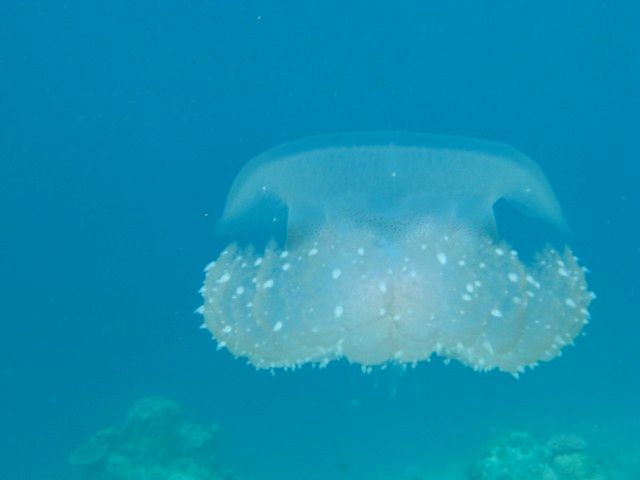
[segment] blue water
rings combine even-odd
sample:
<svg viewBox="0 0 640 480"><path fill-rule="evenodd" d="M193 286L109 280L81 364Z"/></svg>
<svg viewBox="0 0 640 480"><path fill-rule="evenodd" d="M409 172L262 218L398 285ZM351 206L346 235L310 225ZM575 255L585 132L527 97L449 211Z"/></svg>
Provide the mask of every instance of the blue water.
<svg viewBox="0 0 640 480"><path fill-rule="evenodd" d="M453 479L498 432L520 429L543 436L561 431L580 434L609 458L640 456L640 281L638 138L640 134L640 10L633 0L505 2L473 1L209 1L171 2L6 0L0 4L0 427L1 479L82 479L79 469L66 463L69 454L101 428L122 422L130 404L148 395L173 398L196 420L220 424L220 459L244 480L400 478L410 466ZM590 271L589 284L598 297L591 307L593 319L574 349L516 380L501 373L478 374L460 365L434 361L402 374L393 370L363 376L359 368L341 362L321 371L309 369L270 376L215 348L196 315L203 267L220 252L212 231L234 176L250 157L281 142L327 131L401 129L473 136L511 143L538 161L554 187L573 230L572 247Z"/></svg>

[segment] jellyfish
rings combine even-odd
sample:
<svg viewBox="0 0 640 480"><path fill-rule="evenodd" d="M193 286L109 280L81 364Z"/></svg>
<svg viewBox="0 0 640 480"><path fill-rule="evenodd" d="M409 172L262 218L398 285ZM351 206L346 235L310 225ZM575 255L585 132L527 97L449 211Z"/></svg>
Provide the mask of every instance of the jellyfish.
<svg viewBox="0 0 640 480"><path fill-rule="evenodd" d="M594 296L587 288L584 269L569 248L546 246L526 261L499 234L493 208L499 199L563 232L567 230L562 210L544 174L536 163L510 146L477 139L399 132L374 132L316 136L275 147L251 160L239 173L230 190L217 230L226 247L207 267L199 311L218 346L262 369L295 368L308 364L323 366L339 358L361 365L364 371L390 364L416 364L435 355L460 362L480 371L497 369L515 375L560 355L564 347L572 343L589 319L588 307Z"/></svg>

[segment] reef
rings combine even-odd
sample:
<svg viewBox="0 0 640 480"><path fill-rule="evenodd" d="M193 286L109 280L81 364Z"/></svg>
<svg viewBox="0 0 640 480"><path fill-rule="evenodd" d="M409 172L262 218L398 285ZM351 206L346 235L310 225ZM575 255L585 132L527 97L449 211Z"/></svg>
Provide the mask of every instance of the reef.
<svg viewBox="0 0 640 480"><path fill-rule="evenodd" d="M522 432L513 432L495 443L474 463L468 471L467 479L472 480L609 480L611 477L602 459L589 451L586 441L579 436L571 435L555 435L543 443L528 433Z"/></svg>
<svg viewBox="0 0 640 480"><path fill-rule="evenodd" d="M216 443L219 431L218 425L203 425L192 422L186 419L179 405L168 399L153 397L140 400L131 407L124 424L106 428L96 433L89 441L72 453L69 459L70 463L83 469L84 477L88 480L230 480L237 478L218 464Z"/></svg>

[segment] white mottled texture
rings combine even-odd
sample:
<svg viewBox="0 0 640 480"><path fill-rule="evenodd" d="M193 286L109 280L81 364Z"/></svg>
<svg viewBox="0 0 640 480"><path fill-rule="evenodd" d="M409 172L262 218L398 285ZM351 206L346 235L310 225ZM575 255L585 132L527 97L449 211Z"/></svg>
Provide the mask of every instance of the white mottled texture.
<svg viewBox="0 0 640 480"><path fill-rule="evenodd" d="M208 268L203 289L205 326L221 346L260 368L296 367L308 363L325 364L342 357L366 367L388 363L412 363L428 359L433 353L457 360L479 370L499 369L516 375L541 361L551 360L579 334L589 317L587 308L594 295L587 290L584 272L569 249L559 252L547 246L529 265L522 262L513 249L496 235L493 204L502 197L527 212L564 229L562 211L541 169L532 161L511 147L478 140L399 133L371 133L311 138L276 148L249 162L233 184L218 230L232 241ZM273 240L260 254L245 239L279 224L286 225L286 239L279 248ZM241 248L233 239L236 232L245 240ZM274 205L286 206L286 218Z"/></svg>
<svg viewBox="0 0 640 480"><path fill-rule="evenodd" d="M227 248L208 271L203 293L206 326L218 341L236 355L248 358L253 365L261 368L292 367L311 362L324 364L340 357L368 366L389 362L406 363L428 359L434 353L458 360L481 371L495 368L517 374L526 367L558 356L565 345L571 344L588 319L587 307L593 295L586 288L584 272L568 248L563 254L549 248L541 253L532 266L525 266L504 242L497 244L472 232L431 225L427 228L418 228L396 243L382 244L367 230L351 230L346 234L327 229L311 240L305 241L283 259L281 251L271 247L267 249L259 265L255 266L257 256L249 249ZM443 252L448 259L445 265L438 258Z"/></svg>

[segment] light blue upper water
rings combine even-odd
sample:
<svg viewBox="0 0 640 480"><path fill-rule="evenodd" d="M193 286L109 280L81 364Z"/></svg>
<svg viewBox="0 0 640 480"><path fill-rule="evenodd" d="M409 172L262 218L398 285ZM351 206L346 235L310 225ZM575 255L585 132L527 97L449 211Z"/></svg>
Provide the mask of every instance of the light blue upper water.
<svg viewBox="0 0 640 480"><path fill-rule="evenodd" d="M103 2L4 1L0 6L0 371L0 479L75 479L81 473L67 462L68 454L100 428L120 422L133 401L154 394L175 399L195 418L221 425L220 457L245 480L403 478L394 474L414 465L428 471L466 465L501 431L527 430L541 436L564 431L583 435L605 455L640 453L640 316L639 167L640 103L640 8L631 0L507 2L469 1L279 1ZM538 161L553 185L573 232L572 247L590 271L588 282L598 297L592 306L592 321L573 349L517 380L500 373L479 374L461 366L434 361L404 373L392 369L366 376L345 363L270 376L215 348L193 311L198 306L203 267L220 252L212 231L234 176L251 157L281 142L325 132L387 129L421 131L488 138L512 144Z"/></svg>

